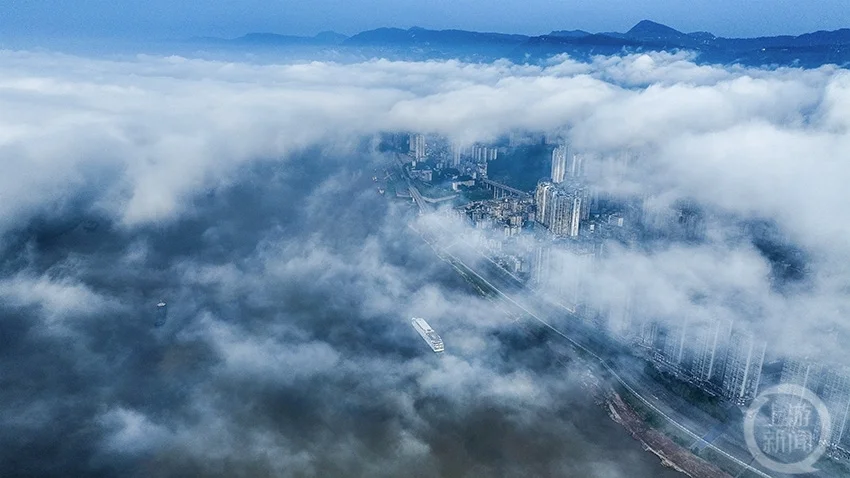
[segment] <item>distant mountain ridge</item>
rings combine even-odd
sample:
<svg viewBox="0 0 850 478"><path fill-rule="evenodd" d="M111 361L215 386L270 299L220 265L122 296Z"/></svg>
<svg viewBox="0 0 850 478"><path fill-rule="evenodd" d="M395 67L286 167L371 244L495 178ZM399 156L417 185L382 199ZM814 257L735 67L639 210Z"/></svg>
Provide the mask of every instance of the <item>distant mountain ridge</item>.
<svg viewBox="0 0 850 478"><path fill-rule="evenodd" d="M709 32L699 32L685 33L668 26L648 20L642 20L625 33L612 32L582 35L578 31L565 35L561 30L529 40L537 47L537 53L568 53L581 57L596 54L614 54L625 52L660 50L687 50L697 52L699 62L736 63L751 65L782 65L811 67L831 63L843 66L850 65L850 29L841 29L833 31L819 31L796 36L788 35L747 38L729 38L719 37Z"/></svg>
<svg viewBox="0 0 850 478"><path fill-rule="evenodd" d="M559 31L553 31L548 35L553 36L568 37L577 38L592 35L588 32L583 30L561 30Z"/></svg>
<svg viewBox="0 0 850 478"><path fill-rule="evenodd" d="M191 42L210 43L224 45L232 44L237 45L274 46L305 45L322 46L339 45L349 37L345 35L330 31L321 32L314 36L300 36L261 32L255 32L231 39L203 37L190 39Z"/></svg>
<svg viewBox="0 0 850 478"><path fill-rule="evenodd" d="M242 43L261 44L269 45L274 44L288 45L291 44L314 45L336 45L345 41L348 37L344 35L329 31L325 31L311 37L286 35L282 35L271 33L250 33L231 41Z"/></svg>
<svg viewBox="0 0 850 478"><path fill-rule="evenodd" d="M380 41L412 43L413 44L429 42L449 43L454 42L483 42L520 43L537 38L548 36L563 38L577 38L593 37L608 43L603 37L655 43L677 43L683 46L694 44L703 44L714 41L721 42L763 43L774 45L800 46L823 45L850 45L850 29L846 28L833 31L820 31L794 36L787 35L749 38L730 38L718 37L711 33L702 31L690 33L685 33L668 26L649 20L642 20L625 33L613 32L593 33L582 30L556 30L545 35L533 36L499 33L486 33L453 29L449 30L430 30L419 27L413 27L406 30L398 28L382 28L360 32L344 41L349 44L359 44Z"/></svg>
<svg viewBox="0 0 850 478"><path fill-rule="evenodd" d="M389 42L396 42L406 44L441 44L445 45L460 44L513 44L518 45L530 39L527 35L480 32L453 29L445 30L430 30L419 27L413 27L406 30L395 28L382 28L361 32L345 40L344 44L355 45L371 45Z"/></svg>
<svg viewBox="0 0 850 478"><path fill-rule="evenodd" d="M820 31L794 36L788 35L748 38L730 38L718 37L709 32L684 33L669 26L643 19L625 33L613 32L593 33L581 30L556 30L544 35L532 36L516 34L468 31L455 29L433 30L417 27L406 29L386 27L360 32L350 37L332 32L324 32L312 37L281 35L270 33L251 33L233 40L205 39L223 44L263 46L269 47L293 45L388 49L402 53L413 48L423 55L490 58L504 57L523 61L560 53L567 53L578 58L654 50L687 50L696 52L700 62L738 63L756 65L786 65L815 66L827 63L850 64L850 28L828 31Z"/></svg>

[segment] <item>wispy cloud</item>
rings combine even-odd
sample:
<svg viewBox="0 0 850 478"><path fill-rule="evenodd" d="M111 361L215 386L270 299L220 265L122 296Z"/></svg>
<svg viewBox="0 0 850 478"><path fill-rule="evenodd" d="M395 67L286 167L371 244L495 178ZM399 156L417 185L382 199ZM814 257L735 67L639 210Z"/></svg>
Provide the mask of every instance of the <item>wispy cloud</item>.
<svg viewBox="0 0 850 478"><path fill-rule="evenodd" d="M636 290L646 310L661 318L722 318L761 332L780 351L820 350L847 364L841 344L847 335L848 223L846 183L850 180L850 81L846 72L829 66L815 70L698 66L685 54L653 54L600 58L585 64L561 57L545 65L469 64L456 61L265 64L151 57L93 59L46 53L0 51L0 243L3 251L0 310L8 352L1 352L0 426L1 464L36 466L38 474L107 474L132 465L144 476L271 474L297 476L514 476L567 474L610 477L654 474L623 433L601 445L567 409L580 406L572 371L554 363L547 348L527 342L499 306L477 296L405 229L406 214L373 192L368 170L378 164L375 153L358 148L360 138L388 129L439 132L461 142L491 139L515 129L559 133L598 159L633 152L637 158L621 180L599 181L609 192L648 197L647 207L663 217L668 205L682 198L697 200L711 214L706 242L614 252L598 264L586 300L609 307ZM807 286L788 292L772 287L770 264L741 229L750 220L766 221L806 253ZM432 317L452 349L442 362L424 353L406 321L414 313ZM167 326L153 329L153 305L164 297L169 303ZM43 325L60 324L72 334L36 334ZM512 453L518 440L532 444L523 457ZM67 466L31 463L48 454ZM48 430L40 416L54 417L58 425Z"/></svg>

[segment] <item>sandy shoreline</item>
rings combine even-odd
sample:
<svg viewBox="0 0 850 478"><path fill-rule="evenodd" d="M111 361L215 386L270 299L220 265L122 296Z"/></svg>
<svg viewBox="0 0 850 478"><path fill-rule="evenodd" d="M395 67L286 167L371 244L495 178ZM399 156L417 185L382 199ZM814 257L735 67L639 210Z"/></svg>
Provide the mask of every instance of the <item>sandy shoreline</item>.
<svg viewBox="0 0 850 478"><path fill-rule="evenodd" d="M608 395L604 400L609 416L627 430L631 436L642 443L646 450L658 456L663 464L692 478L733 478L716 466L695 455L658 431L649 427L625 401L615 391L609 391Z"/></svg>

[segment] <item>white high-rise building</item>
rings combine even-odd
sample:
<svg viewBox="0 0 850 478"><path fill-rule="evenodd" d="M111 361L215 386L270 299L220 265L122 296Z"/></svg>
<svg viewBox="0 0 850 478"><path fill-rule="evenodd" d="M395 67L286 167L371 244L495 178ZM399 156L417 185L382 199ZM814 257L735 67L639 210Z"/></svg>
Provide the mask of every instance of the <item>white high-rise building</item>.
<svg viewBox="0 0 850 478"><path fill-rule="evenodd" d="M569 230L569 222L571 215L570 206L571 208L571 198L563 191L554 187L548 196L548 207L546 214L545 222L550 232L556 235L566 235Z"/></svg>
<svg viewBox="0 0 850 478"><path fill-rule="evenodd" d="M548 217L549 199L550 191L554 189L554 185L550 182L546 181L539 182L535 194L535 204L536 206L535 221L540 224L548 227L547 221Z"/></svg>
<svg viewBox="0 0 850 478"><path fill-rule="evenodd" d="M720 321L714 320L710 322L697 325L693 329L691 371L691 375L698 381L704 383L711 382L720 371L723 363L722 347L726 343L729 333L728 329Z"/></svg>
<svg viewBox="0 0 850 478"><path fill-rule="evenodd" d="M552 182L557 184L563 182L564 180L567 168L567 157L569 153L568 147L564 145L560 145L553 150L551 164L551 178Z"/></svg>
<svg viewBox="0 0 850 478"><path fill-rule="evenodd" d="M553 278L557 286L557 292L562 304L572 311L577 312L579 306L581 306L584 302L583 298L587 280L587 276L592 273L593 263L593 256L592 252L584 251L562 251L561 261L562 265L559 275Z"/></svg>
<svg viewBox="0 0 850 478"><path fill-rule="evenodd" d="M581 197L576 194L567 192L560 189L554 188L549 195L549 203L550 207L547 210L547 219L546 223L551 233L556 235L574 237L578 236L581 213Z"/></svg>
<svg viewBox="0 0 850 478"><path fill-rule="evenodd" d="M498 150L497 148L480 145L475 145L471 148L470 152L473 159L476 163L484 163L496 160L498 156Z"/></svg>
<svg viewBox="0 0 850 478"><path fill-rule="evenodd" d="M410 134L409 141L409 146L410 154L414 160L418 161L424 159L426 156L426 149L425 136L421 134L416 133Z"/></svg>
<svg viewBox="0 0 850 478"><path fill-rule="evenodd" d="M570 152L569 156L568 173L569 176L575 178L583 176L585 173L585 154L579 153Z"/></svg>
<svg viewBox="0 0 850 478"><path fill-rule="evenodd" d="M633 324L633 302L631 289L622 296L616 296L621 300L609 307L609 328L613 336L620 341L626 341L630 339L634 332L632 328Z"/></svg>
<svg viewBox="0 0 850 478"><path fill-rule="evenodd" d="M534 270L532 274L534 284L543 292L572 312L576 312L582 303L587 281L587 276L591 273L593 266L593 256L592 251L580 250L572 250L556 244L541 244L535 252L534 261Z"/></svg>
<svg viewBox="0 0 850 478"><path fill-rule="evenodd" d="M452 157L451 162L452 167L456 169L460 167L462 154L463 152L463 148L457 144L453 143L451 147L451 153Z"/></svg>
<svg viewBox="0 0 850 478"><path fill-rule="evenodd" d="M750 334L733 332L730 337L725 363L725 367L722 384L722 392L725 397L740 405L747 405L755 398L760 381L766 348L766 342L758 340Z"/></svg>
<svg viewBox="0 0 850 478"><path fill-rule="evenodd" d="M580 220L582 219L584 207L583 197L578 190L571 195L571 205L569 229L569 237L577 237L579 234Z"/></svg>
<svg viewBox="0 0 850 478"><path fill-rule="evenodd" d="M823 387L821 397L829 412L832 425L832 436L828 438L829 446L840 447L847 450L850 443L850 431L848 427L850 419L850 369L843 367L836 369L827 369L822 376Z"/></svg>
<svg viewBox="0 0 850 478"><path fill-rule="evenodd" d="M679 323L668 325L664 331L664 339L661 345L659 356L661 360L677 370L684 365L685 360L686 338L690 332L687 319Z"/></svg>
<svg viewBox="0 0 850 478"><path fill-rule="evenodd" d="M547 181L539 183L535 192L536 210L535 220L546 228L553 234L561 236L578 237L580 224L584 210L584 197L583 190L579 189L569 192Z"/></svg>
<svg viewBox="0 0 850 478"><path fill-rule="evenodd" d="M640 347L651 350L655 350L658 333L658 323L654 320L649 320L641 319L639 323L636 339L636 344Z"/></svg>
<svg viewBox="0 0 850 478"><path fill-rule="evenodd" d="M803 359L788 359L784 361L780 379L780 384L787 384L796 385L810 390L816 393L819 386L821 369L820 365L814 362Z"/></svg>
<svg viewBox="0 0 850 478"><path fill-rule="evenodd" d="M550 244L538 243L534 248L532 260L532 283L537 286L541 286L548 283L551 275L551 260L552 248Z"/></svg>

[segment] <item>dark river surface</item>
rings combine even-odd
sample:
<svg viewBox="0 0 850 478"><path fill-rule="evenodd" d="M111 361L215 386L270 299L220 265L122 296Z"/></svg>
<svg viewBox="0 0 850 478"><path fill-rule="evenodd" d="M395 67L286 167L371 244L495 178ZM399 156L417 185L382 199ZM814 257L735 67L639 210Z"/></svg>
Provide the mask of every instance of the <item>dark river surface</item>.
<svg viewBox="0 0 850 478"><path fill-rule="evenodd" d="M283 165L273 162L236 171L228 181L192 198L188 208L154 224L122 225L83 200L60 212L46 212L0 243L0 476L251 477L276 476L309 477L677 477L605 414L579 385L580 373L556 360L546 346L505 318L405 227L410 210L379 195L368 171L307 151ZM411 315L425 316L446 341L447 354L434 356L409 325ZM157 302L168 302L166 323L155 328Z"/></svg>

